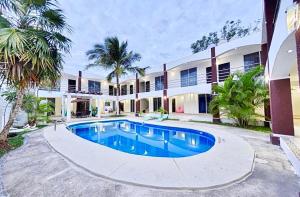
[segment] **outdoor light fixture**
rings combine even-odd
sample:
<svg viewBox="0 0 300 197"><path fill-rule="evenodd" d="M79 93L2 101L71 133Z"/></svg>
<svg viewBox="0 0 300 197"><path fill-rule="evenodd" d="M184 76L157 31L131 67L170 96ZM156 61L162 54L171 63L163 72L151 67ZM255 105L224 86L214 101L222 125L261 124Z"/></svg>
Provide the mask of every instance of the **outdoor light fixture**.
<svg viewBox="0 0 300 197"><path fill-rule="evenodd" d="M167 98L167 96L162 97L164 98L165 101Z"/></svg>
<svg viewBox="0 0 300 197"><path fill-rule="evenodd" d="M291 50L286 51L289 53L292 53L294 51L290 49Z"/></svg>
<svg viewBox="0 0 300 197"><path fill-rule="evenodd" d="M299 15L299 4L294 3L293 5L287 8L286 13L286 19L287 29L289 33L290 33L299 28L299 18L300 20Z"/></svg>

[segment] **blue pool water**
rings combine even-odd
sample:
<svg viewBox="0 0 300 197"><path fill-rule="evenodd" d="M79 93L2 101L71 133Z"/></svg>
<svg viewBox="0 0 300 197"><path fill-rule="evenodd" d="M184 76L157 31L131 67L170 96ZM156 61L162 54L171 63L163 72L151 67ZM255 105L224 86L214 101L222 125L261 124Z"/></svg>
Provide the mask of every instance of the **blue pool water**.
<svg viewBox="0 0 300 197"><path fill-rule="evenodd" d="M107 121L87 123L75 124L68 127L73 133L87 140L109 147L113 149L132 154L157 157L173 157L173 158L190 156L202 153L207 151L214 146L215 142L214 136L208 133L184 128L170 127L139 123L126 120L116 120L112 121Z"/></svg>

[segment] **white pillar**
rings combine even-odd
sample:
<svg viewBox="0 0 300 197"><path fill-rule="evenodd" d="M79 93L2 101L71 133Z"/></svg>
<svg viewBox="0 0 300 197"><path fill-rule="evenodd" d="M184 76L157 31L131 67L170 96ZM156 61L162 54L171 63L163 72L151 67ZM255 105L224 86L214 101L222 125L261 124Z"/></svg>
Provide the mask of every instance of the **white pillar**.
<svg viewBox="0 0 300 197"><path fill-rule="evenodd" d="M101 115L101 99L97 98L96 100L97 110L98 108L97 113L97 117L99 117L100 119Z"/></svg>
<svg viewBox="0 0 300 197"><path fill-rule="evenodd" d="M153 105L153 97L152 97L148 98L149 103L148 101L149 105L149 113L153 113L154 112Z"/></svg>
<svg viewBox="0 0 300 197"><path fill-rule="evenodd" d="M68 122L71 118L71 96L69 93L67 96L66 102L66 106L67 114L66 119Z"/></svg>
<svg viewBox="0 0 300 197"><path fill-rule="evenodd" d="M61 110L62 108L61 112L61 116L64 118L66 118L65 113L65 109L66 111L65 106L66 100L66 96L63 95L61 98L62 98L61 101Z"/></svg>

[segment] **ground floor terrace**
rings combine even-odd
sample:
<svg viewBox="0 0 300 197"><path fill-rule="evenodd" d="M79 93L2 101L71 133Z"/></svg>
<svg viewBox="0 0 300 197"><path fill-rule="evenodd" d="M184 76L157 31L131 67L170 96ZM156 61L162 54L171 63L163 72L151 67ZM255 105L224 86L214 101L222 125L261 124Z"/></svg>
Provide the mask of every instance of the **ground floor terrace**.
<svg viewBox="0 0 300 197"><path fill-rule="evenodd" d="M232 183L219 187L207 189L162 189L123 183L102 177L84 168L58 152L45 137L45 132L57 133L53 127L48 128L28 134L24 145L20 148L9 153L0 159L0 196L71 196L128 196L298 196L300 189L300 178L295 175L295 170L291 165L281 148L270 143L268 134L232 127L190 122L173 121L167 120L163 124L175 125L179 124L186 127L196 127L200 130L207 128L220 131L240 138L247 142L255 152L255 156L252 171L250 175ZM191 173L199 167L195 166L189 166ZM85 159L90 160L92 156L87 152ZM145 170L155 166L144 166ZM163 176L175 176L172 174L166 174ZM211 179L211 176L207 175L207 179ZM134 118L127 117L134 120L139 120ZM85 148L81 145L80 149Z"/></svg>
<svg viewBox="0 0 300 197"><path fill-rule="evenodd" d="M68 120L75 120L83 118L107 116L108 115L114 115L116 112L116 98L91 95L66 94L68 95L47 97L48 101L53 103L54 109L53 116ZM184 94L175 94L168 97L167 111L170 119L205 121L212 122L213 118L209 111L209 103L212 98L211 94L188 93ZM148 113L154 113L158 112L160 108L167 108L164 104L166 98L161 95L157 95L154 97L149 96L135 99L133 95L129 98L120 97L119 103L120 113L123 114L137 114L140 116L144 116ZM296 65L291 72L290 82L288 87L290 90L290 101L292 125L295 136L300 136L300 107L299 103L300 97L300 92L298 87L299 81L297 75ZM264 110L261 106L256 112L262 116L258 118L256 124L263 125L264 119ZM273 105L273 111L284 109L282 106L286 104L287 100L279 99L284 101L276 104L277 106ZM221 115L221 121L225 123L234 123L233 120L229 119L225 116ZM274 113L275 123L270 125L275 125L276 129L276 123L282 121L277 118L278 113ZM275 97L277 97L285 95L281 93Z"/></svg>

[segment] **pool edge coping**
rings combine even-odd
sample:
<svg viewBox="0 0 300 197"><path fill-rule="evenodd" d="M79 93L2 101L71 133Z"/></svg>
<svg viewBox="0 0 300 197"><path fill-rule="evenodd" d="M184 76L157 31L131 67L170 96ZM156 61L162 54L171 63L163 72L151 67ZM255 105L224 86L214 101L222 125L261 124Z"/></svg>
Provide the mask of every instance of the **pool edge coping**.
<svg viewBox="0 0 300 197"><path fill-rule="evenodd" d="M42 130L44 138L46 139L46 143L56 152L65 159L81 169L86 171L91 174L97 177L114 182L116 182L122 184L130 185L135 186L147 188L163 190L170 190L174 191L178 190L185 190L189 191L196 190L206 190L219 189L240 183L248 178L252 175L255 165L256 152L249 143L244 140L239 136L232 134L228 134L235 136L239 138L247 144L248 144L251 149L252 149L253 153L251 161L251 169L246 173L242 176L236 179L224 183L206 187L202 187L180 186L181 187L174 186L176 187L159 186L155 185L138 183L129 181L122 180L114 178L108 176L94 171L82 165L77 163L71 159L71 158L55 148L48 140L46 136L45 135L46 130L47 132L47 128L43 129L45 130ZM99 122L109 120L127 120L137 122L144 122L135 119L131 120L127 118L115 118L113 119L109 119L91 120L75 122L64 124L66 127L70 125L84 123L95 122ZM208 131L202 131L208 133L212 135L216 138L216 142L218 136L212 133L206 132ZM171 160L175 159L181 159L179 158L163 158ZM117 151L120 152L120 151L112 149L113 151ZM148 124L156 124L152 122ZM182 127L187 128L189 127L182 126ZM126 153L123 154L127 154L131 155L132 154ZM49 125L48 129L51 127ZM81 138L84 140L86 139ZM89 142L92 143L94 142Z"/></svg>

